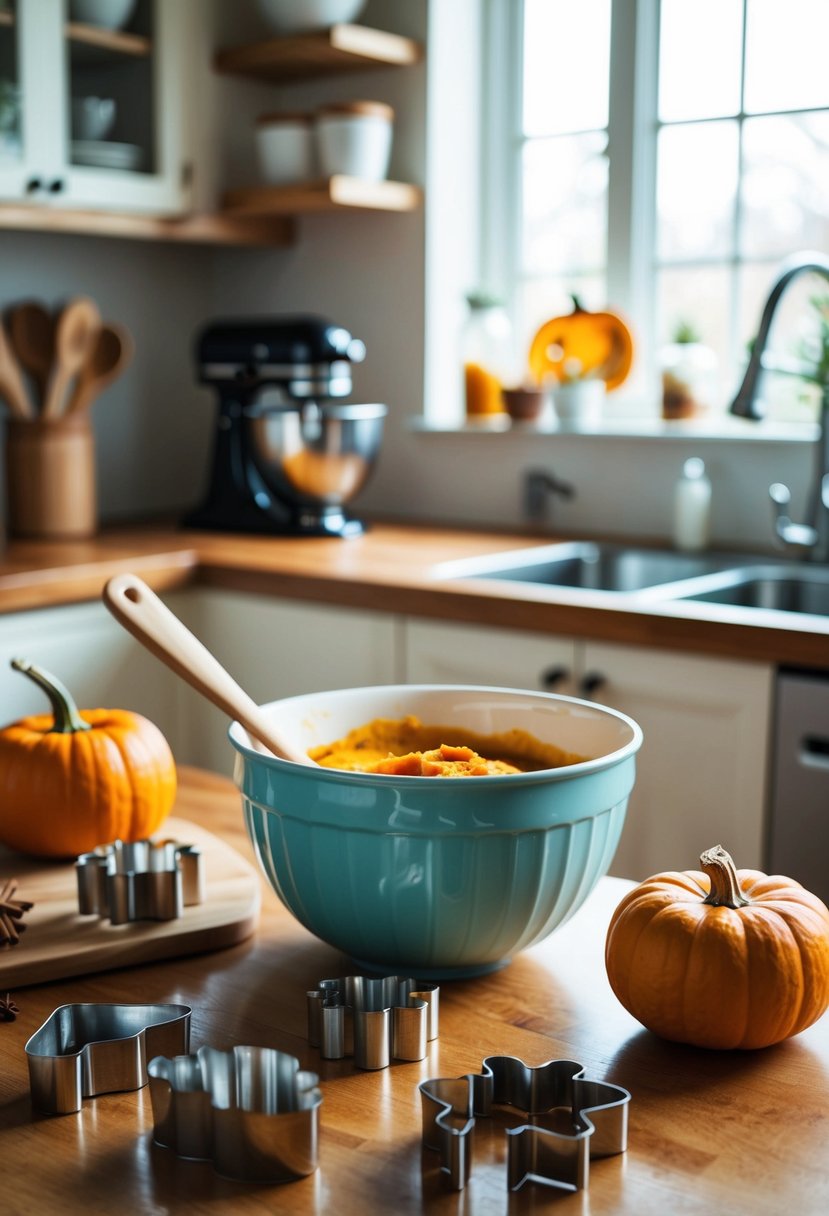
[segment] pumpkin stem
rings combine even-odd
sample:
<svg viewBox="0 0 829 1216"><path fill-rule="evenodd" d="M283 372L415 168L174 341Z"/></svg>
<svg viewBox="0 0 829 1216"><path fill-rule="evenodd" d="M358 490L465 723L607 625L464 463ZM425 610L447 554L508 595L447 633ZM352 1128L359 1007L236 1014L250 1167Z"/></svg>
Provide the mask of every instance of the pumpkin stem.
<svg viewBox="0 0 829 1216"><path fill-rule="evenodd" d="M733 860L728 852L719 845L700 854L700 864L711 881L711 891L703 902L708 905L728 907L734 909L748 905L751 901L744 895L740 887L739 878Z"/></svg>
<svg viewBox="0 0 829 1216"><path fill-rule="evenodd" d="M581 301L580 297L576 294L571 293L571 299L574 313L581 313L586 311Z"/></svg>
<svg viewBox="0 0 829 1216"><path fill-rule="evenodd" d="M54 723L51 731L57 733L74 733L91 729L89 724L82 719L72 697L64 685L55 677L39 668L26 659L15 658L10 661L13 669L26 675L42 688L49 698L54 716Z"/></svg>

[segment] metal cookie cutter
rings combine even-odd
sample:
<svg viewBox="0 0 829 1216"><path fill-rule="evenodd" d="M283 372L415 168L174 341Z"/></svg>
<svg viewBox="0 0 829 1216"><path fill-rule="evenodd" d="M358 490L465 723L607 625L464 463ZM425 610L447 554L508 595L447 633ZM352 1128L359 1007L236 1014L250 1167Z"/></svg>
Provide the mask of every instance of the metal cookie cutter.
<svg viewBox="0 0 829 1216"><path fill-rule="evenodd" d="M171 920L182 916L183 907L201 903L203 898L201 856L198 848L173 841L156 842L149 840L127 843L118 840L78 857L75 863L80 914L108 916L114 926L138 920Z"/></svg>
<svg viewBox="0 0 829 1216"><path fill-rule="evenodd" d="M39 1109L58 1114L72 1113L81 1110L82 1098L113 1092L139 1089L148 1083L147 1061L160 1052L188 1051L191 1007L181 1004L122 1004L90 1003L65 1005L56 1009L26 1043L32 1101Z"/></svg>
<svg viewBox="0 0 829 1216"><path fill-rule="evenodd" d="M474 1117L491 1115L493 1106L509 1106L527 1114L530 1123L508 1130L508 1188L515 1192L528 1180L572 1191L588 1188L590 1159L618 1154L626 1150L630 1093L620 1086L585 1079L583 1066L571 1060L553 1060L533 1068L513 1056L490 1056L483 1061L481 1073L453 1079L431 1079L420 1084L424 1147L439 1151L442 1170L455 1190L462 1190L470 1178ZM535 1124L537 1117L562 1110L570 1115L571 1129L564 1132Z"/></svg>
<svg viewBox="0 0 829 1216"><path fill-rule="evenodd" d="M350 976L321 981L318 989L307 992L308 1040L311 1045L319 1048L323 1059L339 1059L353 1054L357 1067L372 1070L386 1068L392 1058L403 1061L417 1061L425 1058L428 1042L438 1038L439 988L411 978Z"/></svg>
<svg viewBox="0 0 829 1216"><path fill-rule="evenodd" d="M300 1069L297 1058L271 1048L237 1046L227 1053L204 1045L193 1055L151 1059L148 1070L154 1121L154 1141L187 1159L212 1160L216 1172L233 1179L261 1182L285 1182L309 1175L318 1167L318 1113L322 1098L317 1075Z"/></svg>

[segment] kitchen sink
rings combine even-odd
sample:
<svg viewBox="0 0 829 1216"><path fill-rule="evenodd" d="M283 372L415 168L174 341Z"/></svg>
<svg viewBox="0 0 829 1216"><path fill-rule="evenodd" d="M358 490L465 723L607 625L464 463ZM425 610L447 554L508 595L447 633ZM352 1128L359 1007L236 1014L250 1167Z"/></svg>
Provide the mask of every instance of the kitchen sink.
<svg viewBox="0 0 829 1216"><path fill-rule="evenodd" d="M751 567L732 569L694 583L694 588L676 588L670 598L750 608L829 616L829 568L805 565L799 566L769 564Z"/></svg>
<svg viewBox="0 0 829 1216"><path fill-rule="evenodd" d="M636 548L598 542L567 542L444 563L437 571L440 578L483 578L573 588L626 593L640 592L653 587L708 575L732 568L738 559L743 564L746 558L712 554L691 554L666 550Z"/></svg>

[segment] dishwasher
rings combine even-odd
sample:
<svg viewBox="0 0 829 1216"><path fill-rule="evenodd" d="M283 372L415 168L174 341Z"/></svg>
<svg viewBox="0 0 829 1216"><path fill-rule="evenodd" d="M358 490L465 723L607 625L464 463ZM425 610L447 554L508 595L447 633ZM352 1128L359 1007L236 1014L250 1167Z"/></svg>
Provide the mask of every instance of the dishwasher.
<svg viewBox="0 0 829 1216"><path fill-rule="evenodd" d="M783 669L777 679L776 715L771 778L772 782L769 851L769 872L785 875L794 879L829 904L829 673L815 673Z"/></svg>

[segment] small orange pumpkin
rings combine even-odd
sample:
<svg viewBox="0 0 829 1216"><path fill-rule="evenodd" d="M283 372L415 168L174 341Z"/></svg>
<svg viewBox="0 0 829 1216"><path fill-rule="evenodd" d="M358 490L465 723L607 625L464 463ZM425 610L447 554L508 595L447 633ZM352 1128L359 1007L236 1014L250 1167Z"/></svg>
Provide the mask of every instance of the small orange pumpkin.
<svg viewBox="0 0 829 1216"><path fill-rule="evenodd" d="M624 1007L647 1028L666 1039L715 1049L760 1048L782 1041L814 1023L829 1006L829 908L794 880L753 870L737 871L729 854L718 845L699 858L704 872L666 872L649 878L628 894L614 911L606 941L606 968L612 989Z"/></svg>
<svg viewBox="0 0 829 1216"><path fill-rule="evenodd" d="M27 717L0 730L0 841L12 848L41 857L72 857L118 839L128 842L149 837L169 815L176 794L176 771L173 756L161 731L149 720L130 711L98 709L79 711L62 683L26 660L13 659L11 666L34 680L48 694L54 713Z"/></svg>
<svg viewBox="0 0 829 1216"><path fill-rule="evenodd" d="M626 378L632 365L633 343L631 333L619 315L610 311L592 312L584 308L577 297L573 295L573 312L553 318L542 325L532 340L529 355L529 368L536 382L542 385L548 378L558 382L568 379L566 363L573 361L579 365L579 378L603 379L608 390L616 389Z"/></svg>

